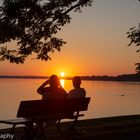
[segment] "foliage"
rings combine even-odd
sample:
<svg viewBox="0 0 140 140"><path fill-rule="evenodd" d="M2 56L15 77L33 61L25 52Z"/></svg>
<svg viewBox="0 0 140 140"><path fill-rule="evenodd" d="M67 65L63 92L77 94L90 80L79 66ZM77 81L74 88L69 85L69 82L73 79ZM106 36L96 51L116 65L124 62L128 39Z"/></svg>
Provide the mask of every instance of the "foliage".
<svg viewBox="0 0 140 140"><path fill-rule="evenodd" d="M136 63L135 65L136 65L135 71L136 69L137 74L140 74L140 63Z"/></svg>
<svg viewBox="0 0 140 140"><path fill-rule="evenodd" d="M129 35L126 37L130 39L129 47L130 46L133 44L138 47L140 46L140 22L139 25L137 28L135 26L129 29L130 30L126 33ZM140 73L140 63L136 63L135 66L136 64L136 68L135 69L137 73ZM140 53L140 48L138 48L137 51L137 53Z"/></svg>
<svg viewBox="0 0 140 140"><path fill-rule="evenodd" d="M3 0L3 3L0 9L0 59L1 61L8 60L13 63L24 63L25 59L30 55L35 55L37 59L46 60L51 59L49 55L50 53L56 51L54 50L60 51L62 46L66 43L66 42L59 38L55 36L56 34L65 24L70 23L71 19L69 13L72 11L76 12L80 12L83 7L87 6L91 6L92 0ZM12 49L8 49L11 47L9 44L14 41L17 45Z"/></svg>
<svg viewBox="0 0 140 140"><path fill-rule="evenodd" d="M128 34L128 38L130 38L131 42L129 44L130 47L132 44L136 44L134 45L138 47L140 46L140 23L138 28L134 27L129 29L131 30L126 34ZM136 68L135 69L137 73L140 73L140 63L136 63L135 66L136 64ZM137 53L140 53L140 47L138 50L137 48Z"/></svg>
<svg viewBox="0 0 140 140"><path fill-rule="evenodd" d="M129 35L126 37L130 38L131 42L130 40L129 46L133 44L137 45L135 46L140 46L140 23L137 29L135 26L131 28L130 29L127 33ZM138 52L140 51L139 49Z"/></svg>

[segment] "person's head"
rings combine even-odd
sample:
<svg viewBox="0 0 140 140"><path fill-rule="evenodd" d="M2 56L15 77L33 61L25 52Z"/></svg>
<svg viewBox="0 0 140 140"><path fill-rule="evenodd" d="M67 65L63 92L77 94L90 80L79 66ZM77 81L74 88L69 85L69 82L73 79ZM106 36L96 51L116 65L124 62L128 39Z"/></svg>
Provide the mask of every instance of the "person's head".
<svg viewBox="0 0 140 140"><path fill-rule="evenodd" d="M80 88L81 82L81 78L78 76L73 77L73 80L72 80L74 88Z"/></svg>
<svg viewBox="0 0 140 140"><path fill-rule="evenodd" d="M59 77L58 79L57 75L51 75L50 78L50 87L54 87L52 88L57 87L59 86Z"/></svg>

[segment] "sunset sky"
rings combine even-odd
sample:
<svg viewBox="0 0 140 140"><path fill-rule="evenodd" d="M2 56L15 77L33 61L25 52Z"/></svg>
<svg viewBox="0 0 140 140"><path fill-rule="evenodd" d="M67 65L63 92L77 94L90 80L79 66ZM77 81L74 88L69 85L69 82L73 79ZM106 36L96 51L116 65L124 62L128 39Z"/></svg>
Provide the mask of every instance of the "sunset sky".
<svg viewBox="0 0 140 140"><path fill-rule="evenodd" d="M11 64L8 62L0 62L0 75L35 75L48 76L52 74L60 74L63 70L66 76L83 75L114 75L135 73L135 63L139 61L139 56L136 52L137 48L135 47L127 47L130 41L127 37L126 33L129 29L135 25L137 26L140 21L140 2L137 0L94 0L92 7L85 7L82 13L71 13L72 18L71 23L67 25L59 32L58 36L64 39L67 43L62 47L61 52L56 52L51 55L52 61L44 62L29 58L24 64Z"/></svg>

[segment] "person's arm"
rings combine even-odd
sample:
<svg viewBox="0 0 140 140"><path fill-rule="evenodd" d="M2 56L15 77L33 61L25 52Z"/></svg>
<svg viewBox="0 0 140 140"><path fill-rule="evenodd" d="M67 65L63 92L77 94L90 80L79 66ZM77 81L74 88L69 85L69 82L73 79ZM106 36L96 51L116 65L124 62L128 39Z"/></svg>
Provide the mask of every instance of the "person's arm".
<svg viewBox="0 0 140 140"><path fill-rule="evenodd" d="M67 99L68 97L68 99L71 98L72 91L71 89L68 93Z"/></svg>
<svg viewBox="0 0 140 140"><path fill-rule="evenodd" d="M86 97L86 91L83 87L83 96Z"/></svg>
<svg viewBox="0 0 140 140"><path fill-rule="evenodd" d="M49 84L49 80L45 81L37 90L37 93L41 94L42 96L43 92L43 91L46 85Z"/></svg>
<svg viewBox="0 0 140 140"><path fill-rule="evenodd" d="M61 89L65 97L69 96L68 95L64 88L62 87Z"/></svg>

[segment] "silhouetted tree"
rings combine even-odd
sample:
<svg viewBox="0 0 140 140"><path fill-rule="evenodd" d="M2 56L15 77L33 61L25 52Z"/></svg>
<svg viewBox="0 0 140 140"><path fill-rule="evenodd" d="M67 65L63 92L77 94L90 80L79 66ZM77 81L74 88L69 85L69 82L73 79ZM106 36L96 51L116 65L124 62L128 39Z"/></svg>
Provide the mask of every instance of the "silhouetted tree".
<svg viewBox="0 0 140 140"><path fill-rule="evenodd" d="M140 46L140 22L139 25L137 28L135 26L129 29L128 33L127 31L128 36L127 37L131 40L129 44L130 47L132 44L133 44L138 47ZM140 73L140 63L135 63L136 67L135 69L137 73ZM138 48L137 51L137 53L140 53L140 48Z"/></svg>
<svg viewBox="0 0 140 140"><path fill-rule="evenodd" d="M135 69L138 75L139 73L140 75L140 63L135 63L136 67Z"/></svg>
<svg viewBox="0 0 140 140"><path fill-rule="evenodd" d="M140 23L137 29L135 26L131 28L130 29L127 33L129 35L127 37L131 40L129 44L130 47L133 43L134 44L137 46L140 46ZM140 49L138 49L137 52L140 52Z"/></svg>
<svg viewBox="0 0 140 140"><path fill-rule="evenodd" d="M45 60L46 61L50 58L49 53L53 52L56 50L60 51L62 45L66 43L64 41L55 36L55 35L65 24L70 23L71 19L70 15L69 14L70 11L80 12L82 7L87 6L91 6L92 0L3 0L3 3L0 9L0 59L1 61L8 60L13 63L24 63L25 59L30 55L34 54L35 55L37 59ZM13 47L12 48L10 43L13 41L17 45ZM12 49L9 48L11 47Z"/></svg>

